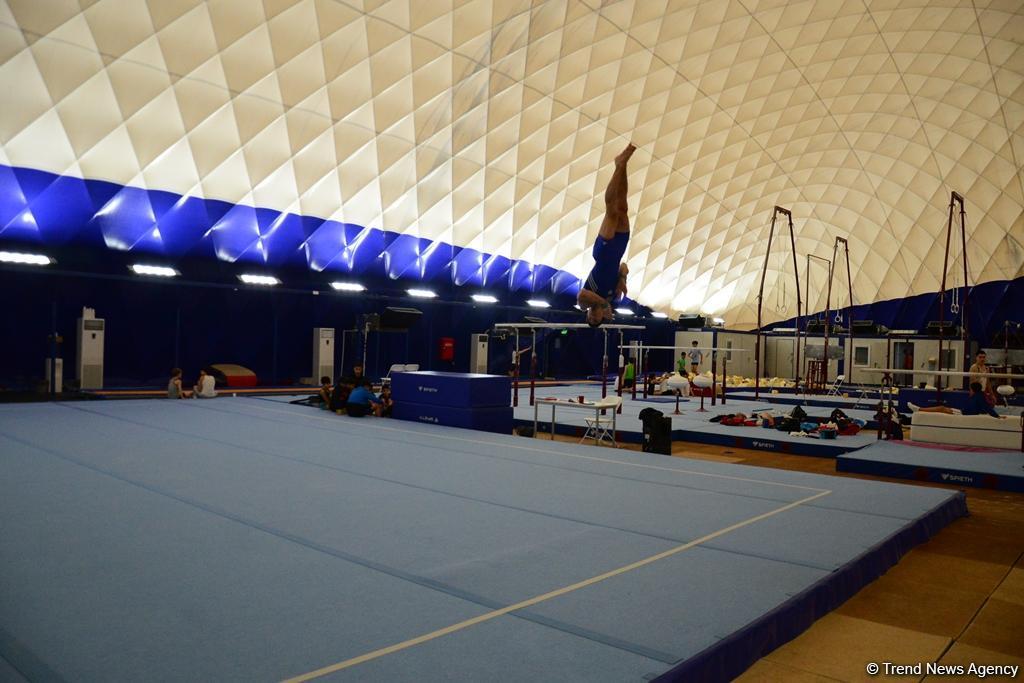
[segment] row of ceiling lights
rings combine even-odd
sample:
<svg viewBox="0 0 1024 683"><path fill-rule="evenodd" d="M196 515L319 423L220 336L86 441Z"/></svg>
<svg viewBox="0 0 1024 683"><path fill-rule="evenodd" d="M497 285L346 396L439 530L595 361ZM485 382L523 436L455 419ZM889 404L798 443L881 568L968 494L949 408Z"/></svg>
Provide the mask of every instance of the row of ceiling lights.
<svg viewBox="0 0 1024 683"><path fill-rule="evenodd" d="M45 255L0 251L0 263L12 263L26 265L50 265L56 261ZM129 267L132 272L141 276L164 277L175 277L181 274L172 267L143 264L134 264ZM243 273L237 276L244 284L262 286L275 286L281 284L280 280L273 276ZM331 282L330 285L335 291L360 292L367 290L364 285L352 282ZM428 299L437 298L437 293L429 289L411 288L406 290L409 296ZM498 298L488 294L474 294L470 296L475 303L489 304L498 303ZM526 303L533 308L550 308L551 304L547 301L536 299L529 299ZM634 315L635 311L622 307L615 309L618 314L629 316ZM651 314L657 318L667 318L667 314L655 312Z"/></svg>

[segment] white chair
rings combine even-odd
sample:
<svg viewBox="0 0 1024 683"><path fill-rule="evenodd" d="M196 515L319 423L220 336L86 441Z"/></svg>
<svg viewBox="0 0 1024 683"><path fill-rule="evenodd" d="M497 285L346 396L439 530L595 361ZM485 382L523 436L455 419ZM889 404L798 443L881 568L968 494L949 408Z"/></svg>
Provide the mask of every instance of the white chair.
<svg viewBox="0 0 1024 683"><path fill-rule="evenodd" d="M845 374L841 374L836 377L834 382L829 389L826 394L826 396L838 396L843 383L845 382Z"/></svg>
<svg viewBox="0 0 1024 683"><path fill-rule="evenodd" d="M585 417L587 428L579 443L583 443L589 438L593 438L597 446L607 440L612 446L616 446L613 430L615 412L622 403L623 399L617 396L610 396L595 402L594 406L611 410L611 417L595 413L595 417Z"/></svg>
<svg viewBox="0 0 1024 683"><path fill-rule="evenodd" d="M387 373L381 380L382 387L390 384L392 374L398 372L402 372L406 369L404 364L393 364L389 369Z"/></svg>

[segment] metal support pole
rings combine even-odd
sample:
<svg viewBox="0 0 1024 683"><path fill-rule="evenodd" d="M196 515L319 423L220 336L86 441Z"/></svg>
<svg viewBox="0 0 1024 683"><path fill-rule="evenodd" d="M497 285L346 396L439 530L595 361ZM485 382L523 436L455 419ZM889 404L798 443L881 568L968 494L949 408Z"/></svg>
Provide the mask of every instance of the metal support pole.
<svg viewBox="0 0 1024 683"><path fill-rule="evenodd" d="M648 377L647 370L645 369L644 381L643 394L643 399L648 399ZM644 364L646 368L647 363L645 362Z"/></svg>
<svg viewBox="0 0 1024 683"><path fill-rule="evenodd" d="M970 291L968 278L969 274L966 245L965 209L963 199L960 195L953 193L959 200L961 216L961 233L963 249L963 267L964 283L963 300L961 310L961 337L963 341L964 362L963 369L965 371L970 368L969 328L968 305L969 293ZM969 380L965 377L962 381L965 383Z"/></svg>
<svg viewBox="0 0 1024 683"><path fill-rule="evenodd" d="M716 406L717 384L716 370L717 366L717 352L713 350L711 352L712 382L712 392L711 405Z"/></svg>
<svg viewBox="0 0 1024 683"><path fill-rule="evenodd" d="M633 374L633 400L637 400L637 383L643 375L641 374L640 367L641 369L640 361L641 349L643 348L638 341L637 346L634 347L637 358L637 365L636 370Z"/></svg>
<svg viewBox="0 0 1024 683"><path fill-rule="evenodd" d="M723 384L722 382L723 389L722 404L725 405L726 403L727 387L727 356L729 352L727 350L722 357L722 370Z"/></svg>
<svg viewBox="0 0 1024 683"><path fill-rule="evenodd" d="M534 328L532 335L531 360L530 391L530 398L529 396L530 405L534 405L535 395L535 381L537 361L537 330Z"/></svg>
<svg viewBox="0 0 1024 683"><path fill-rule="evenodd" d="M50 400L56 400L56 361L58 344L57 341L57 302L53 301L51 307L51 324L50 347L50 373L49 390Z"/></svg>
<svg viewBox="0 0 1024 683"><path fill-rule="evenodd" d="M853 316L854 306L852 290L852 277L849 258L849 248L848 241L844 238L837 238L837 240L841 239L844 245L848 284L848 303L849 307L848 316L848 329L847 344L849 348L850 359L849 368L844 367L844 371L849 381L852 381L853 366L855 354L853 345L854 341L854 333Z"/></svg>
<svg viewBox="0 0 1024 683"><path fill-rule="evenodd" d="M757 308L757 321L755 347L755 400L759 399L760 379L761 370L760 365L760 354L762 330L762 319L763 293L767 269L769 261L775 226L777 216L780 212L788 214L790 212L775 205L773 211L766 253L761 276L759 290L757 298L758 303Z"/></svg>
<svg viewBox="0 0 1024 683"><path fill-rule="evenodd" d="M795 362L794 385L798 388L800 377L800 360L799 333L800 321L802 313L802 305L800 289L797 254L795 242L795 232L791 212L787 211L791 242L792 255L794 267L795 288L797 299L796 326L798 333L795 342Z"/></svg>
<svg viewBox="0 0 1024 683"><path fill-rule="evenodd" d="M518 405L519 378L520 370L520 363L519 346L520 342L518 328L515 331L515 348L513 358L513 407L517 407Z"/></svg>
<svg viewBox="0 0 1024 683"><path fill-rule="evenodd" d="M603 351L602 374L602 398L606 398L607 394L607 383L608 361L608 333L607 328L603 330Z"/></svg>
<svg viewBox="0 0 1024 683"><path fill-rule="evenodd" d="M370 330L370 323L364 323L363 336L363 345L362 364L364 377L367 373L368 343L368 339Z"/></svg>
<svg viewBox="0 0 1024 683"><path fill-rule="evenodd" d="M943 330L946 320L946 272L949 268L949 243L952 238L953 230L953 204L959 196L953 192L949 197L949 215L946 224L946 247L945 254L942 258L942 283L939 287L939 355L936 364L938 371L942 373L942 346ZM942 374L935 376L935 387L936 401L942 405ZM964 245L964 252L967 253L967 245Z"/></svg>

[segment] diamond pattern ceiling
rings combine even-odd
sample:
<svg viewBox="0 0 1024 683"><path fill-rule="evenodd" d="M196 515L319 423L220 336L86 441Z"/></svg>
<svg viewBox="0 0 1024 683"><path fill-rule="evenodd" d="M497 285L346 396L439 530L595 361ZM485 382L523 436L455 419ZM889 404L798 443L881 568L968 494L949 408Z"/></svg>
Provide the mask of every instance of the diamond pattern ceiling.
<svg viewBox="0 0 1024 683"><path fill-rule="evenodd" d="M773 205L793 210L802 278L806 252L830 258L834 235L850 238L854 299L860 303L937 290L941 276L947 206L951 189L966 196L972 279L979 282L1024 276L1024 8L1018 0L868 0L853 2L761 0L447 0L0 0L0 163L367 226L586 275L603 208L601 197L615 156L629 139L640 147L630 166L630 207L634 229L628 253L631 297L663 311L720 313L734 326L754 322L757 287ZM774 246L765 294L766 322L794 314L788 237ZM823 308L824 268L812 265L812 308Z"/></svg>

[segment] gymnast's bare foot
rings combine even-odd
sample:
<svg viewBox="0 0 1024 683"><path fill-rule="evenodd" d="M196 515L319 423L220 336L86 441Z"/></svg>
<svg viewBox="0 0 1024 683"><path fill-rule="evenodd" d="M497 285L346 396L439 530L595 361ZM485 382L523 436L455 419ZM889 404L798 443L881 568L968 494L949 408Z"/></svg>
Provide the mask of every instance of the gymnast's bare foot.
<svg viewBox="0 0 1024 683"><path fill-rule="evenodd" d="M625 165L636 150L636 146L631 143L614 159L616 165Z"/></svg>

